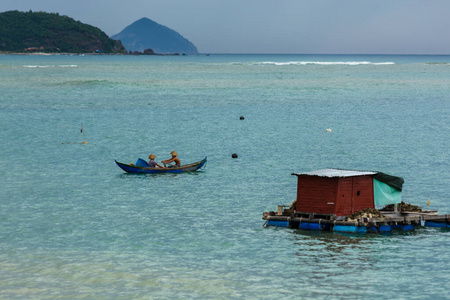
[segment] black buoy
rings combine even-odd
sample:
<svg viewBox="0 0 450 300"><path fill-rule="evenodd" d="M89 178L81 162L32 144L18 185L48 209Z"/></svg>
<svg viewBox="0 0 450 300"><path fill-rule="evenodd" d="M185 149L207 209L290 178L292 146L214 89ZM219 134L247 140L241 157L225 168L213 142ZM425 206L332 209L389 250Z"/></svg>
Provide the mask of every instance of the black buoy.
<svg viewBox="0 0 450 300"><path fill-rule="evenodd" d="M240 120L244 120L245 119L244 116L240 116Z"/></svg>
<svg viewBox="0 0 450 300"><path fill-rule="evenodd" d="M238 155L235 153L233 153L232 156L232 158L238 158Z"/></svg>

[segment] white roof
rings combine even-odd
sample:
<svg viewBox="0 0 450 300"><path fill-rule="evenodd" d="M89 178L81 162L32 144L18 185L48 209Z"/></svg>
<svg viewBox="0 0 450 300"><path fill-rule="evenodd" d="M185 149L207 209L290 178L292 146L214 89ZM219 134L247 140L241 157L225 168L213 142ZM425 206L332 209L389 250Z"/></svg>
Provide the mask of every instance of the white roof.
<svg viewBox="0 0 450 300"><path fill-rule="evenodd" d="M292 173L292 175L298 175L296 176L304 175L309 176L330 177L351 177L355 176L374 175L378 173L379 172L367 171L343 170L339 169L320 169L322 170L311 171L313 172L299 173Z"/></svg>

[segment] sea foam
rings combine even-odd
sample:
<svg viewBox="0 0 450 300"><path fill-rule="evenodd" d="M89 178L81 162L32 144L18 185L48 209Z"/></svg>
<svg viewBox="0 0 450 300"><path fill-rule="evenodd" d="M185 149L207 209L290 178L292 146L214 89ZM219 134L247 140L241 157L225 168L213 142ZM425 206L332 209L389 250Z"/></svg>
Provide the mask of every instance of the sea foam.
<svg viewBox="0 0 450 300"><path fill-rule="evenodd" d="M382 62L376 63L365 61L356 61L342 62L320 61L301 61L279 62L273 62L270 61L266 62L262 62L257 64L268 65L276 65L280 66L291 65L353 65L351 66L358 65L393 65L396 63L392 62Z"/></svg>
<svg viewBox="0 0 450 300"><path fill-rule="evenodd" d="M63 68L71 68L78 67L78 65L23 65L24 68L54 68L58 67Z"/></svg>

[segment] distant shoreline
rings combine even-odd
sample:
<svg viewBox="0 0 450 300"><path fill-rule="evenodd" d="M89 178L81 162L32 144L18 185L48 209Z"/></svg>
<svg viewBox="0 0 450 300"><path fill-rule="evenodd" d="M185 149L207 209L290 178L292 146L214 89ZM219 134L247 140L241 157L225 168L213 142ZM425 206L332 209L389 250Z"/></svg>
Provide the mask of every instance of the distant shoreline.
<svg viewBox="0 0 450 300"><path fill-rule="evenodd" d="M82 53L64 53L56 52L52 53L48 52L36 52L32 53L12 52L4 52L0 51L0 55L9 55L32 56L54 56L52 55L59 56L57 55L66 56L83 56L87 55L98 56L187 56L191 55L189 56L195 55L193 56L204 55L210 55L208 54L181 54L177 53L169 54L161 54L153 53L155 54L137 53Z"/></svg>
<svg viewBox="0 0 450 300"><path fill-rule="evenodd" d="M41 56L64 55L68 56L79 55L128 55L130 54L111 53L112 54L100 53L61 53L57 52L53 53L47 52L24 53L20 52L4 52L0 51L0 55L15 55L34 56Z"/></svg>
<svg viewBox="0 0 450 300"><path fill-rule="evenodd" d="M73 53L51 52L36 52L32 53L18 52L14 52L0 51L0 55L12 55L35 56L50 56L54 55L69 56L80 56L84 55L101 56L195 56L230 55L258 55L262 56L266 55L268 56L272 55L281 56L381 56L399 56L397 57L406 56L450 56L450 54L324 54L302 53L209 53L187 54L177 54L179 53L171 54L146 54L142 53L138 54L131 53L94 53L90 52L84 53Z"/></svg>

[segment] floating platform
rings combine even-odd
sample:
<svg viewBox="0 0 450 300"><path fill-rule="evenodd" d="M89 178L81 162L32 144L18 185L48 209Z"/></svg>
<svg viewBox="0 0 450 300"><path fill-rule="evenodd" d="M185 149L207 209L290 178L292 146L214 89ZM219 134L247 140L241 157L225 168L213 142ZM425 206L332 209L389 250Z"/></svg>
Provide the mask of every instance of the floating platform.
<svg viewBox="0 0 450 300"><path fill-rule="evenodd" d="M357 220L347 220L347 217L338 217L333 215L329 215L310 213L293 212L292 209L285 209L286 206L278 205L278 212L267 212L263 213L263 220L266 220L266 226L284 227L297 229L319 231L328 231L344 233L388 233L394 230L407 231L414 231L416 227L421 226L444 228L450 228L450 215L438 215L436 211L409 212L405 211L399 212L381 211L383 218L361 218Z"/></svg>
<svg viewBox="0 0 450 300"><path fill-rule="evenodd" d="M295 228L307 230L328 231L347 233L385 233L393 230L412 231L418 226L425 226L443 228L450 228L450 215L438 215L437 211L428 210L424 211L420 207L405 203L401 199L401 193L404 182L403 178L376 171L363 171L336 169L323 169L310 172L291 173L297 177L297 198L289 205L278 205L277 212L263 212L263 219L267 221L265 226L273 226ZM383 205L383 210L374 209Z"/></svg>

